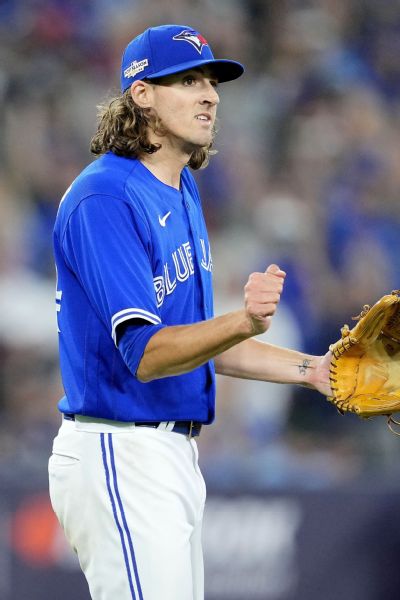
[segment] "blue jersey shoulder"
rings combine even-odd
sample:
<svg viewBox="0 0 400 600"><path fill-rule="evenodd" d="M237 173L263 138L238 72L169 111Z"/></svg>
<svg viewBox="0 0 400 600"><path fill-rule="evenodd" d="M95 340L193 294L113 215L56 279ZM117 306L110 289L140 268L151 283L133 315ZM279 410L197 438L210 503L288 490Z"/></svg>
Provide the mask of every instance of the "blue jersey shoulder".
<svg viewBox="0 0 400 600"><path fill-rule="evenodd" d="M137 160L118 156L109 152L88 165L72 183L65 193L61 200L58 216L59 226L63 227L71 214L84 199L94 195L106 195L124 199L126 181L134 170L137 165Z"/></svg>

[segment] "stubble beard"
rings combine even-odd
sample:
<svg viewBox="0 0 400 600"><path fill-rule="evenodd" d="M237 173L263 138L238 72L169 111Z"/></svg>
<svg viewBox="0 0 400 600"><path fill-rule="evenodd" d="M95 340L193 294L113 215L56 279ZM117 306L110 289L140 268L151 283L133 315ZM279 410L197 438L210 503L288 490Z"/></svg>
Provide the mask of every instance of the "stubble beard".
<svg viewBox="0 0 400 600"><path fill-rule="evenodd" d="M209 147L213 140L213 128L209 133L202 141L195 141L192 139L175 134L164 124L160 118L158 118L156 130L153 127L153 132L157 138L157 143L160 143L163 147L168 146L175 152L183 156L188 157L188 161L193 153L199 150Z"/></svg>

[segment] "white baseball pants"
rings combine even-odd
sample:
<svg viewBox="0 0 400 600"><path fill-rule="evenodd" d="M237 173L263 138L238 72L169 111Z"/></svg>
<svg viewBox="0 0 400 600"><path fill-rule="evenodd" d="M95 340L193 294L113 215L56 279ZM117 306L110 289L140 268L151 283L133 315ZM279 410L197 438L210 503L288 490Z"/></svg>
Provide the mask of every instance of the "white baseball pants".
<svg viewBox="0 0 400 600"><path fill-rule="evenodd" d="M81 418L75 421L64 421L54 442L52 455L49 462L50 495L53 508L71 545L77 553L81 567L86 577L93 600L204 600L204 581L201 530L206 491L204 481L198 465L198 455L196 441L178 433L133 425Z"/></svg>

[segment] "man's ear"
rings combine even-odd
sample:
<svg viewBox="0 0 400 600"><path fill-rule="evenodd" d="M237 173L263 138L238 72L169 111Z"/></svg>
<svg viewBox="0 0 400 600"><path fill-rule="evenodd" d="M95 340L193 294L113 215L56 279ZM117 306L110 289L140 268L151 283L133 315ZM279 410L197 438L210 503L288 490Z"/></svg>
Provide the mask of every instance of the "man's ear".
<svg viewBox="0 0 400 600"><path fill-rule="evenodd" d="M131 90L130 88L132 98L137 106L144 108L149 108L152 106L152 102L153 90L151 85L146 82L141 80L138 80L131 84Z"/></svg>

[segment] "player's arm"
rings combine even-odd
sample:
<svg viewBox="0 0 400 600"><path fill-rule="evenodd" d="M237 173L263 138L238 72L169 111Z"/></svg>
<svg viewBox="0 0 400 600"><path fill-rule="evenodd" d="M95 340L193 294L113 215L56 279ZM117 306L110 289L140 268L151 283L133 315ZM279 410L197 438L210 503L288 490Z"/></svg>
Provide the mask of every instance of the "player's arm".
<svg viewBox="0 0 400 600"><path fill-rule="evenodd" d="M321 357L313 357L249 339L267 330L280 299L285 275L276 265L271 265L265 273L258 273L251 275L245 287L244 309L192 325L164 327L151 337L147 344L136 373L139 380L146 382L156 379L188 372L216 357L217 372L236 377L288 383L298 383L318 388L318 377L324 381L328 380L325 370L321 368Z"/></svg>
<svg viewBox="0 0 400 600"><path fill-rule="evenodd" d="M189 372L235 345L247 339L264 332L269 328L271 318L275 312L282 292L285 274L277 265L270 265L265 273L252 273L244 289L244 309L212 319L189 325L164 327L155 333L148 342L136 372L138 379L145 382L164 377Z"/></svg>
<svg viewBox="0 0 400 600"><path fill-rule="evenodd" d="M190 325L165 327L161 329L152 336L146 346L144 353L137 370L137 377L144 382L172 375L177 375L188 372L203 364L213 358L218 354L253 335L246 319L245 311L237 311L216 318Z"/></svg>
<svg viewBox="0 0 400 600"><path fill-rule="evenodd" d="M215 358L216 372L223 375L245 379L249 379L279 383L289 383L298 384L316 389L325 395L330 395L329 375L330 353L327 353L324 357L305 354L294 350L280 347L253 339L249 339L225 351Z"/></svg>
<svg viewBox="0 0 400 600"><path fill-rule="evenodd" d="M265 273L256 273L251 275L244 289L244 309L192 325L165 327L152 336L147 344L136 373L139 380L145 382L164 377L186 373L214 358L218 373L236 377L286 383L297 383L318 389L323 394L330 393L329 380L329 354L325 357L317 357L263 343L249 338L266 331L279 302L286 274L275 265L270 265Z"/></svg>

